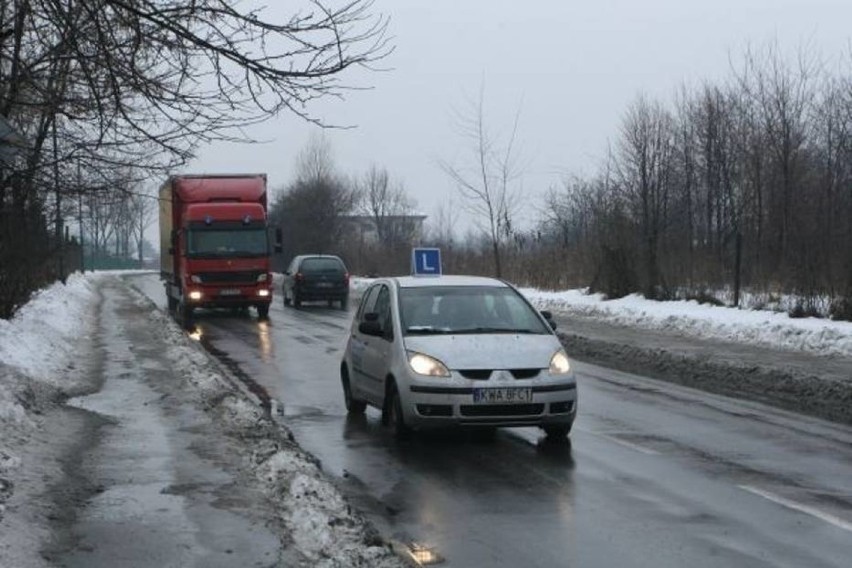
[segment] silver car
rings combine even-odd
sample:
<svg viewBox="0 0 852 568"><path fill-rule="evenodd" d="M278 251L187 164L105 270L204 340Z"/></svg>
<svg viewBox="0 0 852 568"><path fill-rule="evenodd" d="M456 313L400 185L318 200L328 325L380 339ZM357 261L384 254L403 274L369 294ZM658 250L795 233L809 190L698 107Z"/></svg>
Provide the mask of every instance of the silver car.
<svg viewBox="0 0 852 568"><path fill-rule="evenodd" d="M553 330L549 314L537 312L518 291L503 281L490 278L458 276L386 278L375 281L363 295L354 319L340 370L347 411L362 414L368 404L381 410L383 422L390 425L397 437L405 437L410 430L456 425L485 427L512 426L540 426L551 438L564 438L569 433L576 414L577 402L576 381L568 357Z"/></svg>

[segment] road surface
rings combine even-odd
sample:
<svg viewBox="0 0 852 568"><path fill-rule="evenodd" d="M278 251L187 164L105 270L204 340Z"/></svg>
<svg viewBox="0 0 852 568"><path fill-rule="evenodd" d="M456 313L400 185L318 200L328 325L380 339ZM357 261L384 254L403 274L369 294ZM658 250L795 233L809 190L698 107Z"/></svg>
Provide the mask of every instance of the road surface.
<svg viewBox="0 0 852 568"><path fill-rule="evenodd" d="M547 444L537 429L502 430L492 442L454 433L422 435L399 444L380 423L379 412L369 409L365 417L347 418L337 371L352 314L314 304L300 309L284 308L278 295L268 322L258 322L254 316L218 312L199 317L195 336L233 370L257 382L278 404L283 418L302 446L321 460L324 469L385 536L403 543L418 543L443 559L443 566L594 566L673 567L734 566L847 567L852 557L852 429L750 403L742 402L578 362L579 413L569 445ZM161 284L154 275L133 278L135 284L163 307Z"/></svg>

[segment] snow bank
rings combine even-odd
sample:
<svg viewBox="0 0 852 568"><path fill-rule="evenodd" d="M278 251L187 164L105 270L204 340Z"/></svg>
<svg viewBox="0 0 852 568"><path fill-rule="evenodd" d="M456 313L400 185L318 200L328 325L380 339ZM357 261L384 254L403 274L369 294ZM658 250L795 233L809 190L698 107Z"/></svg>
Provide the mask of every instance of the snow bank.
<svg viewBox="0 0 852 568"><path fill-rule="evenodd" d="M614 300L605 300L601 294L588 294L585 290L545 291L532 288L520 288L521 292L539 309L545 309L568 316L579 316L603 321L614 325L669 332L688 336L765 346L780 349L852 358L852 323L815 318L794 319L783 313L765 310L752 310L713 306L690 301L653 301L636 294ZM375 280L367 278L352 278L352 291L361 292ZM787 303L793 302L787 297Z"/></svg>
<svg viewBox="0 0 852 568"><path fill-rule="evenodd" d="M813 318L792 319L787 314L758 310L745 310L700 304L695 301L653 301L636 294L614 300L605 300L601 294L588 294L583 290L552 292L526 288L520 290L538 309L547 309L564 314L596 319L622 326L678 333L682 335L767 346L780 349L846 357L852 357L852 323Z"/></svg>
<svg viewBox="0 0 852 568"><path fill-rule="evenodd" d="M0 319L0 363L13 368L29 377L61 387L69 364L74 361L75 349L75 339L81 334L89 334L96 316L90 306L97 300L96 281L100 274L83 275L76 273L68 278L67 284L56 283L40 291L9 320Z"/></svg>

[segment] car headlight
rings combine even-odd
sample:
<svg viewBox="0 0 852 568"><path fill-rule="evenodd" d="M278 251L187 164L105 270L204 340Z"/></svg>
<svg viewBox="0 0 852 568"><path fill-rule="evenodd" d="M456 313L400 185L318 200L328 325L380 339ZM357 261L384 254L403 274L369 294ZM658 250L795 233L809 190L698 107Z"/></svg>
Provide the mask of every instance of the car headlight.
<svg viewBox="0 0 852 568"><path fill-rule="evenodd" d="M266 282L268 279L268 275L267 273L263 273L257 276L257 282Z"/></svg>
<svg viewBox="0 0 852 568"><path fill-rule="evenodd" d="M191 282L197 284L201 284L202 282L202 280L200 276L196 275L191 275L190 278Z"/></svg>
<svg viewBox="0 0 852 568"><path fill-rule="evenodd" d="M409 366L416 374L432 377L442 377L447 378L451 376L450 372L444 364L435 358L420 353L408 351L407 353Z"/></svg>
<svg viewBox="0 0 852 568"><path fill-rule="evenodd" d="M564 350L560 349L552 356L549 367L549 372L552 374L565 374L569 373L571 369L568 357Z"/></svg>

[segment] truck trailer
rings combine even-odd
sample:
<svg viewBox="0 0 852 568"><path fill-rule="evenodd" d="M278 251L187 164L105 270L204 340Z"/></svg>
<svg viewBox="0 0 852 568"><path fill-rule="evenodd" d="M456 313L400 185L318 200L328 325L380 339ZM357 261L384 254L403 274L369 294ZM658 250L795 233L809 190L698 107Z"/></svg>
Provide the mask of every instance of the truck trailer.
<svg viewBox="0 0 852 568"><path fill-rule="evenodd" d="M240 308L255 307L260 318L267 319L272 296L272 276L270 270L270 248L267 215L267 180L265 174L223 175L173 175L160 187L159 200L161 252L161 277L165 286L169 310L186 324L191 322L196 308ZM276 231L276 240L280 242L280 231Z"/></svg>

